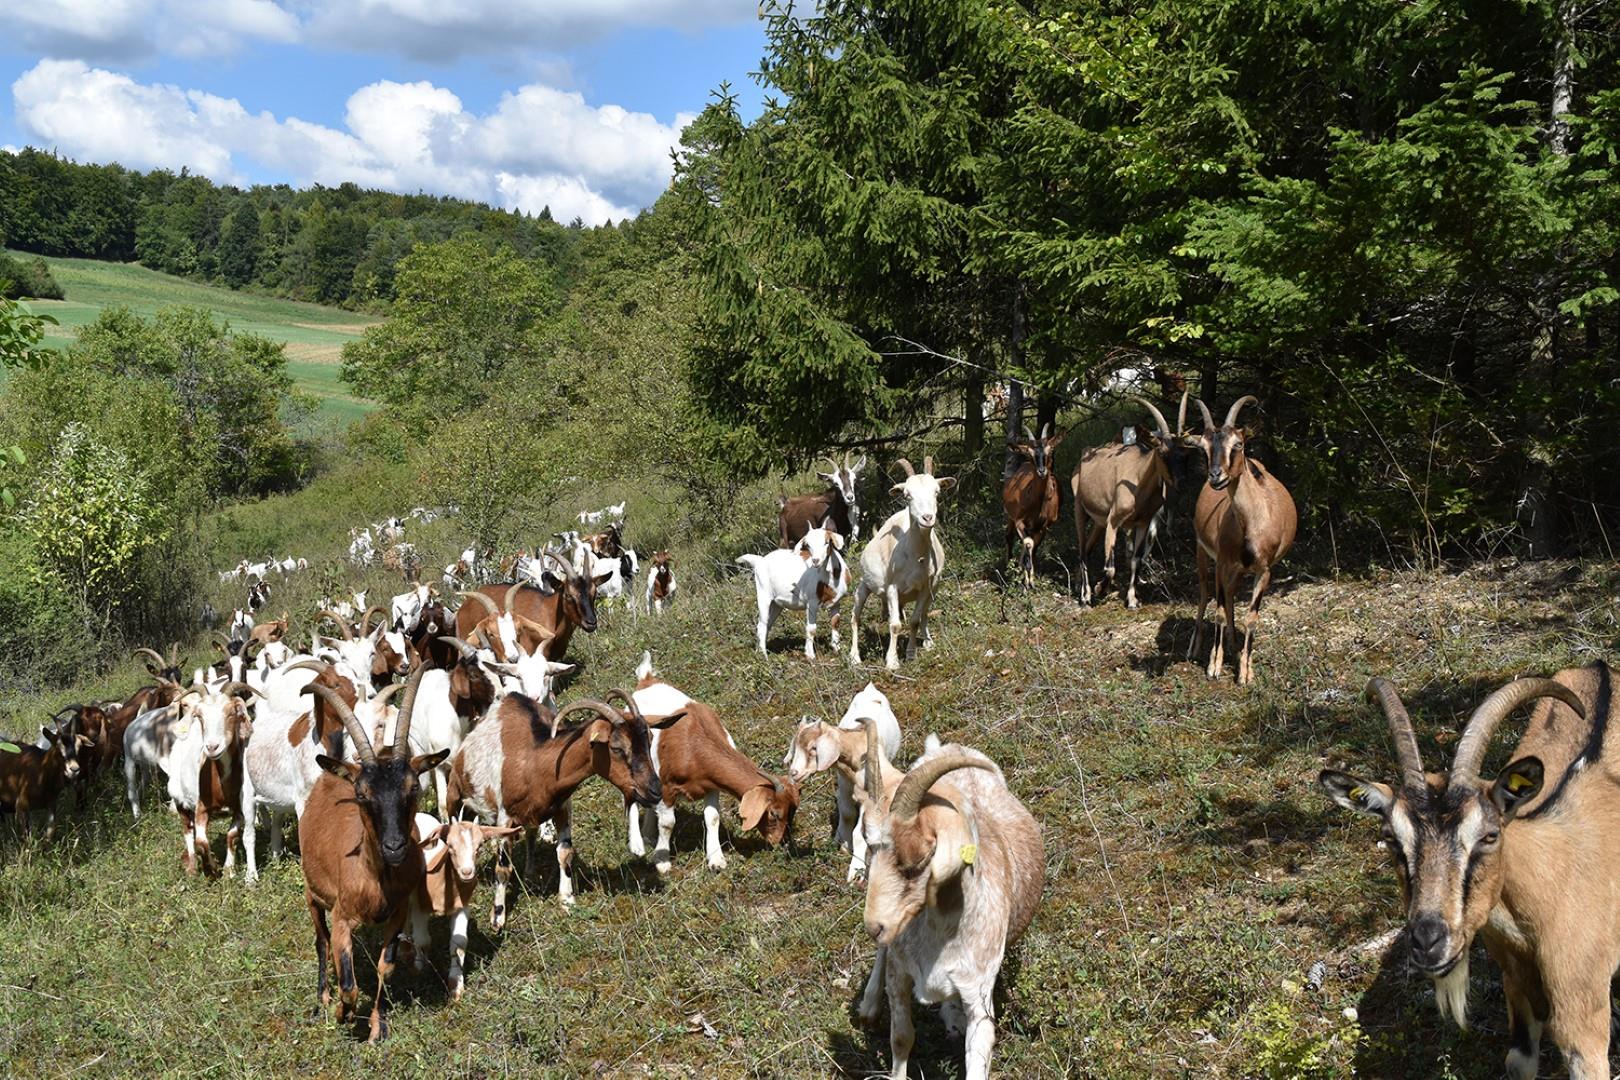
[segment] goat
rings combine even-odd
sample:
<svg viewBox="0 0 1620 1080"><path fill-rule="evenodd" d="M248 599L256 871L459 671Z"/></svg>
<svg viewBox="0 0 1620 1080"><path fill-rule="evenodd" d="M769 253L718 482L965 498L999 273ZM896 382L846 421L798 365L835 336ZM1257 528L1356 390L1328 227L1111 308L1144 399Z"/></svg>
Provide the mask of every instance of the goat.
<svg viewBox="0 0 1620 1080"><path fill-rule="evenodd" d="M80 753L92 744L91 738L77 732L71 723L62 728L41 727L41 737L48 746L19 745L16 752L0 751L0 813L15 813L19 818L21 831L26 836L31 834L31 816L34 811L44 811L46 816L45 838L53 838L57 804L63 785L77 779L81 770Z"/></svg>
<svg viewBox="0 0 1620 1080"><path fill-rule="evenodd" d="M676 801L704 799L705 843L708 866L717 871L728 865L719 842L719 793L723 791L738 800L738 814L744 830L758 830L767 843L778 846L788 838L800 799L798 786L768 774L736 749L735 743L711 706L697 702L659 677L653 670L649 652L637 670L638 685L631 697L632 707L643 717L679 716L675 723L652 728L650 751L653 769L662 787L662 797L656 807L658 833L654 856L657 872L667 874L671 868ZM637 856L645 855L640 808L626 798L630 851Z"/></svg>
<svg viewBox="0 0 1620 1080"><path fill-rule="evenodd" d="M830 517L835 530L853 544L859 540L861 517L857 492L858 473L868 464L864 454L858 462L851 462L851 451L846 451L842 466L829 457L830 472L818 472L817 476L829 485L828 489L820 493L781 499L779 514L779 547L789 548L818 523L825 524Z"/></svg>
<svg viewBox="0 0 1620 1080"><path fill-rule="evenodd" d="M663 613L672 603L678 587L673 571L676 563L669 551L665 550L653 552L645 593L646 606L648 613Z"/></svg>
<svg viewBox="0 0 1620 1080"><path fill-rule="evenodd" d="M248 643L257 643L261 648L282 641L288 628L289 613L284 610L281 616L278 620L264 622L253 626L246 639Z"/></svg>
<svg viewBox="0 0 1620 1080"><path fill-rule="evenodd" d="M1449 773L1425 773L1411 720L1394 687L1383 679L1371 679L1367 692L1383 708L1401 775L1397 785L1368 782L1338 771L1322 770L1317 781L1334 803L1382 819L1384 843L1396 863L1412 963L1433 981L1439 1010L1466 1029L1470 949L1477 934L1502 971L1509 1023L1508 1078L1529 1080L1538 1074L1541 1035L1545 1029L1562 1053L1572 1080L1606 1080L1610 1075L1610 981L1620 964L1620 896L1613 887L1615 853L1620 847L1620 751L1607 742L1613 730L1613 672L1601 662L1546 678L1522 678L1497 689L1476 708L1461 732ZM1493 781L1482 780L1479 769L1497 726L1518 708L1540 698L1522 737Z"/></svg>
<svg viewBox="0 0 1620 1080"><path fill-rule="evenodd" d="M1079 557L1081 603L1091 605L1094 596L1087 566L1089 551L1100 536L1102 543L1103 573L1108 587L1113 585L1116 572L1116 536L1123 531L1128 537L1130 564L1125 600L1127 608L1137 608L1136 586L1138 567L1158 514L1165 504L1170 490L1187 476L1195 450L1184 443L1187 394L1183 392L1174 435L1161 412L1147 399L1134 398L1150 412L1157 426L1153 433L1137 427L1137 437L1131 445L1118 440L1083 451L1070 478Z"/></svg>
<svg viewBox="0 0 1620 1080"><path fill-rule="evenodd" d="M256 613L268 603L272 592L269 582L261 580L250 586L248 597L248 608L250 612Z"/></svg>
<svg viewBox="0 0 1620 1080"><path fill-rule="evenodd" d="M1201 646L1205 611L1211 595L1210 572L1213 560L1217 627L1206 675L1214 680L1223 669L1226 637L1229 632L1236 647L1235 594L1242 577L1252 574L1255 579L1238 660L1237 685L1247 685L1253 678L1251 650L1260 607L1274 568L1292 546L1297 528L1297 510L1285 486L1245 453L1245 432L1234 425L1243 406L1258 399L1247 395L1234 403L1218 429L1203 401L1197 402L1206 426L1200 441L1209 459L1208 481L1199 496L1195 511L1200 600L1189 659L1193 659Z"/></svg>
<svg viewBox="0 0 1620 1080"><path fill-rule="evenodd" d="M183 823L183 864L188 875L195 875L199 858L208 876L218 876L206 828L210 814L228 809L233 817L226 839L225 873L234 874L236 841L243 827L243 751L253 729L244 701L233 695L240 693L258 695L259 691L245 682L228 682L217 689L198 687L179 698L181 716L177 737L160 764L168 778L168 793Z"/></svg>
<svg viewBox="0 0 1620 1080"><path fill-rule="evenodd" d="M901 740L899 724L886 696L870 682L854 698L836 726L807 716L801 719L783 761L789 781L802 785L813 774L836 768L836 805L835 842L852 853L845 880L852 882L864 876L867 866L865 835L860 823L854 788L864 783L864 769L868 767L866 724L874 725L882 752L880 769L886 781L891 772L897 780L899 773L887 764L899 755Z"/></svg>
<svg viewBox="0 0 1620 1080"><path fill-rule="evenodd" d="M927 749L886 799L877 770L867 769L862 796L866 837L871 861L864 925L879 947L879 957L859 1011L864 1020L876 1020L876 967L882 967L890 1011L891 1077L904 1080L914 1038L911 1002L940 1003L948 1029L964 1034L966 1080L987 1080L995 1036L993 991L1007 950L1032 920L1045 884L1045 854L1039 824L1008 788L1000 769L984 754L955 744L941 746L931 738ZM877 755L875 727L870 726L873 755Z"/></svg>
<svg viewBox="0 0 1620 1080"><path fill-rule="evenodd" d="M592 774L621 783L621 793L647 807L657 804L663 792L649 760L649 723L633 712L620 712L599 701L580 699L556 713L524 694L510 694L466 736L453 760L449 794L449 815L454 818L469 809L486 823L532 828L549 819L556 823L560 902L567 908L575 903L571 870L574 858L571 829L571 796ZM497 883L490 927L497 932L505 926L507 885L513 871L507 845L503 840L497 854ZM578 727L561 729L562 720L580 711L596 715ZM668 726L679 720L680 713L665 718L658 726ZM630 696L617 689L607 696L627 700ZM616 775L611 764L616 759L624 769Z"/></svg>
<svg viewBox="0 0 1620 1080"><path fill-rule="evenodd" d="M576 628L592 634L597 629L596 590L608 575L592 576L575 571L552 552L546 550L541 556L556 564L559 572L545 571L543 587L535 587L522 582L483 586L474 591L492 600L498 599L502 610L531 621L538 627L554 634L541 645L546 659L561 661ZM455 636L469 641L483 617L473 605L464 604L457 612Z"/></svg>
<svg viewBox="0 0 1620 1080"><path fill-rule="evenodd" d="M227 632L230 640L239 642L247 640L253 629L254 623L250 613L238 607L233 613L228 625Z"/></svg>
<svg viewBox="0 0 1620 1080"><path fill-rule="evenodd" d="M790 549L777 549L763 555L747 554L737 557L736 563L750 567L754 577L758 615L756 626L756 646L761 655L767 655L767 638L774 621L782 610L804 610L806 614L805 657L814 659L818 611L824 606L830 611L831 645L835 652L839 646L839 606L849 587L848 565L842 554L844 540L827 519L819 528L808 530Z"/></svg>
<svg viewBox="0 0 1620 1080"><path fill-rule="evenodd" d="M1035 554L1047 531L1059 520L1060 494L1056 474L1051 467L1054 454L1064 435L1060 433L1053 435L1048 423L1037 440L1025 427L1023 439L1009 439L1008 447L1027 460L1006 479L1001 499L1007 517L1006 540L1007 559L1011 560L1015 544L1019 546L1021 574L1025 588L1033 588L1035 583Z"/></svg>
<svg viewBox="0 0 1620 1080"><path fill-rule="evenodd" d="M389 612L389 625L395 629L403 629L414 621L425 604L437 594L432 586L417 584L410 591L391 597Z"/></svg>
<svg viewBox="0 0 1620 1080"><path fill-rule="evenodd" d="M171 643L167 658L151 648L142 647L135 649L132 655L138 658L145 658L143 662L149 674L161 682L179 684L184 676L180 659L178 643Z"/></svg>
<svg viewBox="0 0 1620 1080"><path fill-rule="evenodd" d="M370 528L351 530L351 538L348 553L351 563L360 566L369 566L376 560L376 550Z"/></svg>
<svg viewBox="0 0 1620 1080"><path fill-rule="evenodd" d="M416 968L421 971L425 966L425 951L431 940L429 915L448 916L451 920L450 939L449 990L452 1001L461 999L464 989L464 965L470 918L470 902L477 883L476 854L485 842L508 840L523 831L519 826L495 827L467 821L450 821L441 823L430 815L418 812L415 820L425 865L423 880L411 902L411 938L417 951Z"/></svg>
<svg viewBox="0 0 1620 1080"><path fill-rule="evenodd" d="M395 741L379 751L374 749L366 731L341 697L324 684L310 685L336 710L354 746L359 762L346 762L321 753L316 760L325 772L313 788L298 827L306 903L314 926L320 1006L330 1005L329 968L335 968L340 991L336 1020L342 1025L358 1003L352 944L354 931L366 924L382 924L382 945L377 964L378 988L370 1018L369 1043L387 1036L383 1005L387 979L396 963L398 940L410 912L410 899L419 889L426 869L413 823L420 787L417 775L437 766L446 754L409 757L406 752L416 692L426 669L418 669L407 684L399 711Z"/></svg>
<svg viewBox="0 0 1620 1080"><path fill-rule="evenodd" d="M176 740L183 730L181 712L177 699L143 710L125 729L122 737L127 797L134 817L138 819L141 813L140 792L145 782L156 772L160 772ZM174 696L178 698L180 690Z"/></svg>
<svg viewBox="0 0 1620 1080"><path fill-rule="evenodd" d="M860 616L869 595L881 591L887 602L889 641L886 663L888 670L899 669L898 644L905 604L912 604L911 627L908 637L907 660L915 660L919 636L925 649L933 648L928 628L929 609L944 566L944 547L934 531L938 517L938 495L955 487L956 478L932 476L932 457L926 457L923 472L917 473L907 459L898 459L907 479L890 487L891 494L902 496L907 504L883 523L862 553L862 579L856 594L852 619L850 664L860 664Z"/></svg>

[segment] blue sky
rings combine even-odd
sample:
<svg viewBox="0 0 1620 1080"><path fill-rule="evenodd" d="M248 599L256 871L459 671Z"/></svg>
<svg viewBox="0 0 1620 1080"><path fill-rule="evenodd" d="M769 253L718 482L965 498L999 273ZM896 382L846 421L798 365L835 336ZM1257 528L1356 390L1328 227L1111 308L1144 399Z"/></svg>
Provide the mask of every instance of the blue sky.
<svg viewBox="0 0 1620 1080"><path fill-rule="evenodd" d="M668 181L668 148L722 80L730 82L747 116L757 114L761 92L751 78L765 46L754 0L170 0L0 0L7 36L0 43L0 79L9 100L0 105L0 145L53 147L79 161L118 161L133 168L186 166L225 182L357 183L400 190L447 193L533 211L549 204L558 217L597 221L634 212L654 200Z"/></svg>

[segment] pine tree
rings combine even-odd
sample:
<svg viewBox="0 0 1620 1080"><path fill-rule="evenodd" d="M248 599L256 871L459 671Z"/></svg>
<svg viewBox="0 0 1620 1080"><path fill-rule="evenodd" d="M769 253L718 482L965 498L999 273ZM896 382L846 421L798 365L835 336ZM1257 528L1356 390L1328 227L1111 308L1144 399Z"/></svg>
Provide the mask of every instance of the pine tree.
<svg viewBox="0 0 1620 1080"><path fill-rule="evenodd" d="M261 250L259 211L251 200L244 199L239 202L227 220L221 235L219 250L219 270L221 278L233 288L241 288L254 280Z"/></svg>

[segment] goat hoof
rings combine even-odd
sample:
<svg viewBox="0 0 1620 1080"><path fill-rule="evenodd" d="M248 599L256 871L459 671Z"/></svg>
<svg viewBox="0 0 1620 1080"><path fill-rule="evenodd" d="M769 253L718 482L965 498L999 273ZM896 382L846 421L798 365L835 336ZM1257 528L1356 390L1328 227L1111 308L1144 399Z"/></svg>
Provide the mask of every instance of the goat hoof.
<svg viewBox="0 0 1620 1080"><path fill-rule="evenodd" d="M666 875L670 873L672 869L672 863L668 860L655 863L655 868L658 873L662 875Z"/></svg>
<svg viewBox="0 0 1620 1080"><path fill-rule="evenodd" d="M724 856L717 856L708 861L708 865L711 870L720 871L726 869L728 864Z"/></svg>
<svg viewBox="0 0 1620 1080"><path fill-rule="evenodd" d="M464 991L464 982L458 980L452 984L450 991L450 997L453 1002L458 1001L462 998Z"/></svg>

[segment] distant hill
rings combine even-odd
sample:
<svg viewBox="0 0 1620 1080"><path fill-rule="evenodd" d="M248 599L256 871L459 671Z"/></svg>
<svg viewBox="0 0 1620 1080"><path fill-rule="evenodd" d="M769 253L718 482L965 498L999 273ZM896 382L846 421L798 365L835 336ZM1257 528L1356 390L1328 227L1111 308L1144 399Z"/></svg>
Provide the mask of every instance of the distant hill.
<svg viewBox="0 0 1620 1080"><path fill-rule="evenodd" d="M339 380L340 348L378 320L357 313L316 304L276 298L209 285L147 269L139 265L66 258L46 258L52 272L68 298L62 301L29 301L31 310L56 317L60 325L51 329L45 343L53 348L65 348L80 328L93 322L103 308L121 304L147 316L168 305L189 305L211 310L235 328L287 343L288 368L299 385L321 398L323 414L349 421L367 413L374 404L353 395Z"/></svg>

